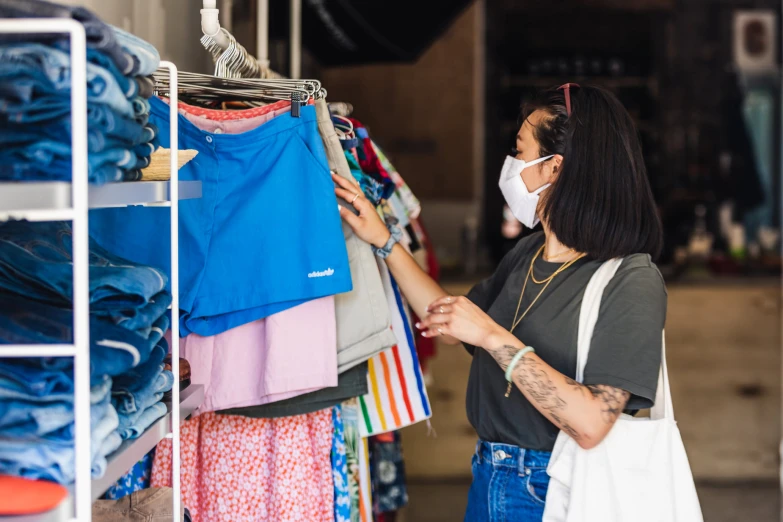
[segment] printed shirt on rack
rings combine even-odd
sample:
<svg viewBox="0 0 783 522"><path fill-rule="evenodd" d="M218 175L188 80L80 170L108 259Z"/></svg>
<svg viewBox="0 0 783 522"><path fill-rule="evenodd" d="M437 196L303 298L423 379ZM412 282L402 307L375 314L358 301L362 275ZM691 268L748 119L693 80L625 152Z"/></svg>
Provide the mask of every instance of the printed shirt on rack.
<svg viewBox="0 0 783 522"><path fill-rule="evenodd" d="M392 329L397 338L398 344L382 352L369 360L369 390L367 394L359 398L360 414L360 431L362 438L399 429L427 419L431 417L431 409L413 339L413 335L404 300L385 263L381 260L378 264L392 318Z"/></svg>

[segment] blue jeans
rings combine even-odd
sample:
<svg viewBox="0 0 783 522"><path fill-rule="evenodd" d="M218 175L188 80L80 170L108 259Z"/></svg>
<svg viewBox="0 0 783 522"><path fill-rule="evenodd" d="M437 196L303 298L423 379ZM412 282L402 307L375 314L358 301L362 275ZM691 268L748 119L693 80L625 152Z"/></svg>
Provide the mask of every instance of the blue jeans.
<svg viewBox="0 0 783 522"><path fill-rule="evenodd" d="M21 440L13 438L0 438L0 473L35 479L51 480L64 484L71 484L75 477L75 452L72 442L65 444L60 441L52 441L44 439L32 440ZM106 470L105 457L119 446L117 428L119 424L119 418L113 407L109 403L103 417L99 419L91 430L91 459L93 464L92 477L97 479Z"/></svg>
<svg viewBox="0 0 783 522"><path fill-rule="evenodd" d="M123 439L133 439L137 438L156 421L165 415L168 410L166 405L161 402L157 402L145 409L135 422L128 428L120 433Z"/></svg>
<svg viewBox="0 0 783 522"><path fill-rule="evenodd" d="M112 391L112 402L119 414L128 416L130 415L139 414L155 402L159 402L162 399L153 400L152 397L162 394L171 390L174 382L173 372L163 369L164 365L160 364L157 368L158 372L149 380L144 383L142 387L134 391L130 391L115 387ZM136 419L131 419L132 424Z"/></svg>
<svg viewBox="0 0 783 522"><path fill-rule="evenodd" d="M67 222L42 222L10 221L0 225L0 289L56 305L69 306L73 299L72 258L72 229ZM106 251L90 239L90 308L92 313L106 315L144 307L166 287L167 277L161 270L129 262Z"/></svg>
<svg viewBox="0 0 783 522"><path fill-rule="evenodd" d="M3 91L15 94L17 100L49 94L58 94L68 98L71 88L71 70L70 55L55 48L36 43L0 44L0 82L7 84ZM133 116L133 108L125 93L111 73L105 69L88 61L86 69L87 75L87 97L90 102L104 103L120 113L129 116Z"/></svg>
<svg viewBox="0 0 783 522"><path fill-rule="evenodd" d="M91 314L90 319L90 361L91 379L94 384L102 382L104 375L117 376L146 361L155 345L159 342L170 322L167 314L160 317L147 337L113 324ZM0 337L0 344L56 344L72 342L73 311L50 306L14 295L0 294L0 329L3 333ZM25 363L43 368L52 363L53 358L24 358ZM65 369L72 369L72 359L62 359L55 364Z"/></svg>
<svg viewBox="0 0 783 522"><path fill-rule="evenodd" d="M19 388L11 379L1 378L0 383L0 437L12 437L24 440L38 440L43 438L49 441L72 442L74 435L73 427L74 415L74 399L72 393L63 398L59 394L48 398L35 395L26 395L14 389ZM102 383L92 387L90 394L91 410L91 423L93 427L105 414L110 402L111 379L106 376ZM35 373L23 364L17 364L15 367L35 382ZM10 364L6 364L4 369L8 371ZM41 373L48 373L45 369Z"/></svg>
<svg viewBox="0 0 783 522"><path fill-rule="evenodd" d="M0 0L0 18L71 18L82 23L85 30L88 48L100 50L111 58L117 68L125 75L138 74L134 71L135 65L134 59L120 47L111 28L90 11L82 7L72 7L40 0ZM69 46L68 36L57 35L53 37L48 34L46 40L50 40L63 49L67 50Z"/></svg>
<svg viewBox="0 0 783 522"><path fill-rule="evenodd" d="M134 58L134 62L138 64L133 71L133 76L149 76L157 70L160 64L160 56L158 50L151 44L135 36L116 27L112 26L115 38L121 47Z"/></svg>
<svg viewBox="0 0 783 522"><path fill-rule="evenodd" d="M161 339L152 350L147 361L127 371L113 379L112 392L119 394L127 394L132 397L134 392L139 392L149 386L154 386L154 382L161 370L165 356L168 352L168 344L165 339ZM139 409L130 404L130 408L122 406L119 400L112 401L119 413L124 413L134 411Z"/></svg>
<svg viewBox="0 0 783 522"><path fill-rule="evenodd" d="M551 456L551 452L528 450L511 445L485 442L480 440L477 445L472 464L473 481L469 493L465 522L538 522L542 521L549 479L546 469Z"/></svg>
<svg viewBox="0 0 783 522"><path fill-rule="evenodd" d="M24 165L33 164L39 168L55 168L63 163L67 168L64 174L70 178L72 166L70 143L48 139L42 139L30 144L4 148L0 153L0 164L17 164ZM91 174L105 166L115 166L121 169L133 167L136 162L136 155L126 146L119 145L118 147L98 152L94 152L88 155L88 168Z"/></svg>

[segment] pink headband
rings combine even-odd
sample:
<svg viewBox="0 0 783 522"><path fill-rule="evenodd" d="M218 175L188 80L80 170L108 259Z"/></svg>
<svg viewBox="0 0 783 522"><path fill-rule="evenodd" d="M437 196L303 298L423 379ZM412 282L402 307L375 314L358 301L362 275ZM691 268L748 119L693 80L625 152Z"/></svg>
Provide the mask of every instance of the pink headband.
<svg viewBox="0 0 783 522"><path fill-rule="evenodd" d="M572 111L571 108L571 101L570 90L571 86L578 87L580 86L575 83L566 83L558 88L558 90L564 90L565 104L566 102L567 115L570 117Z"/></svg>

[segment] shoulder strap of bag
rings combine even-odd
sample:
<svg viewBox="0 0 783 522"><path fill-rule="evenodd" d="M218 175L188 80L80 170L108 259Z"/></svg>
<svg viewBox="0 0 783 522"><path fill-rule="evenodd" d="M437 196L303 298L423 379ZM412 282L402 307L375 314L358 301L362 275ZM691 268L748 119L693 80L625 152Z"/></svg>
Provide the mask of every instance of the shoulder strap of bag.
<svg viewBox="0 0 783 522"><path fill-rule="evenodd" d="M614 277L623 260L621 257L605 261L594 274L586 287L581 306L578 330L576 381L582 383L584 378L584 371L587 361L594 329L598 318L603 293L610 280ZM662 332L662 360L654 406L651 411L651 418L655 420L666 418L674 419L674 415L666 361L665 342L665 337Z"/></svg>

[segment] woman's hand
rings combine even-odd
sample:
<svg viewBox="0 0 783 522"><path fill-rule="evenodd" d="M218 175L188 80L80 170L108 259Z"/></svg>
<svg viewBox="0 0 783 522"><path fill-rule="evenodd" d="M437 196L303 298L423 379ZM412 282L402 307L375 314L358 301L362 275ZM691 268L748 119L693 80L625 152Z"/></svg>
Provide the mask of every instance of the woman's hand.
<svg viewBox="0 0 783 522"><path fill-rule="evenodd" d="M335 194L353 205L359 213L358 216L341 206L339 210L341 216L353 230L356 235L366 242L378 248L382 248L387 242L391 235L372 203L366 198L358 185L332 172L332 179L338 185L335 189Z"/></svg>
<svg viewBox="0 0 783 522"><path fill-rule="evenodd" d="M492 320L487 314L465 297L445 296L431 303L427 309L429 315L415 326L422 331L422 335L429 338L441 336L450 336L470 345L485 347L495 335L505 330Z"/></svg>

